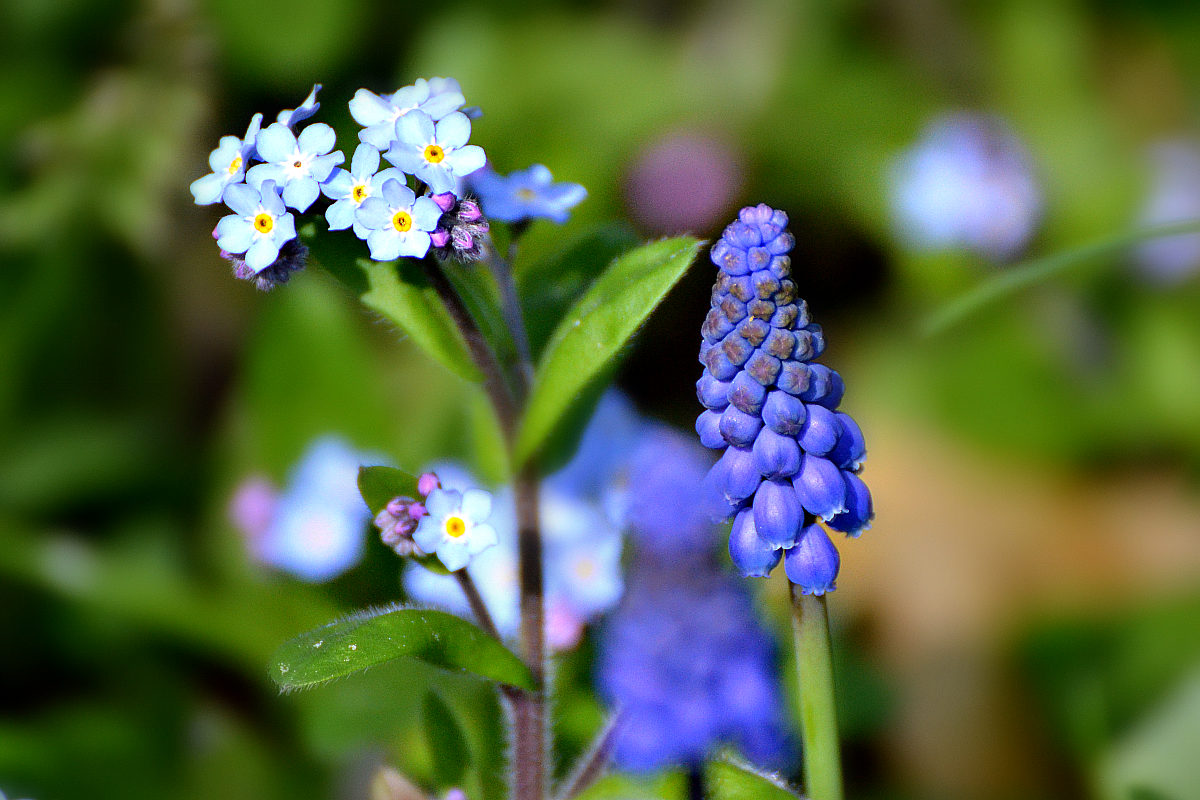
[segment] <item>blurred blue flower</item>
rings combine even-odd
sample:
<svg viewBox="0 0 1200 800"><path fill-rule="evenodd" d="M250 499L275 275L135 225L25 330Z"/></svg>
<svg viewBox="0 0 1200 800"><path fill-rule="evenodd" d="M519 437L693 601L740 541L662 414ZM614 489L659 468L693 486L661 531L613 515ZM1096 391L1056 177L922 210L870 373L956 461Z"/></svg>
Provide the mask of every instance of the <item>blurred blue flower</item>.
<svg viewBox="0 0 1200 800"><path fill-rule="evenodd" d="M610 493L610 511L618 522L629 529L643 558L651 558L666 563L677 563L681 560L710 557L715 538L715 528L704 502L704 478L712 463L712 458L690 437L670 426L646 422L642 427L621 470L619 483Z"/></svg>
<svg viewBox="0 0 1200 800"><path fill-rule="evenodd" d="M327 179L333 169L344 161L345 155L339 151L332 152L337 141L333 129L323 123L315 123L306 127L298 136L287 126L277 122L260 131L256 140L258 155L265 162L250 168L246 177L249 184L255 187L268 180L274 181L282 190L284 203L300 212L306 211L320 194L319 185Z"/></svg>
<svg viewBox="0 0 1200 800"><path fill-rule="evenodd" d="M977 114L961 113L942 116L929 123L916 143L896 159L891 174L891 210L897 234L912 247L925 250L960 248L971 250L991 260L1006 261L1018 255L1029 242L1042 215L1043 199L1029 154L1015 134L999 119Z"/></svg>
<svg viewBox="0 0 1200 800"><path fill-rule="evenodd" d="M370 511L359 494L357 480L359 465L366 463L380 463L379 457L358 452L342 439L329 436L314 441L302 456L270 513L270 523L255 541L255 555L261 562L307 581L318 582L331 579L353 566L361 558Z"/></svg>
<svg viewBox="0 0 1200 800"><path fill-rule="evenodd" d="M244 255L244 264L254 276L271 266L279 256L281 247L296 236L294 218L286 210L273 181L267 180L257 187L239 183L226 186L223 197L225 203L236 213L223 217L218 223L214 233L222 250L230 254Z"/></svg>
<svg viewBox="0 0 1200 800"><path fill-rule="evenodd" d="M461 108L466 101L457 82L451 78L434 78L429 80L417 79L413 85L400 88L390 95L377 95L365 89L359 89L349 103L349 109L354 120L365 128L359 134L360 140L374 146L382 152L387 151L396 140L396 121L412 110L420 110L436 121Z"/></svg>
<svg viewBox="0 0 1200 800"><path fill-rule="evenodd" d="M854 537L869 525L873 512L870 495L857 473L866 454L861 430L849 416L837 410L846 388L839 374L814 360L825 350L822 328L809 320L806 303L796 297L796 286L790 279L790 251L794 244L785 213L761 205L743 209L712 249L711 260L720 268L703 328L700 361L705 367L696 392L705 410L696 421L702 445L725 451L705 477L705 505L719 516L735 516L729 540L730 556L744 576L766 577L783 557L788 578L806 594L823 594L834 589L839 562L836 551L816 520Z"/></svg>
<svg viewBox="0 0 1200 800"><path fill-rule="evenodd" d="M1159 142L1150 150L1151 180L1150 191L1139 217L1139 224L1147 227L1200 219L1200 147L1194 142L1179 140ZM1185 234L1153 239L1140 243L1135 250L1135 264L1142 275L1151 282L1161 285L1177 284L1200 271L1200 234Z"/></svg>
<svg viewBox="0 0 1200 800"><path fill-rule="evenodd" d="M213 172L194 181L190 186L196 204L205 205L213 204L221 200L225 188L231 184L239 183L243 180L250 161L254 157L256 138L261 126L262 114L255 114L243 138L239 139L235 136L223 136L217 148L209 154L209 165Z"/></svg>
<svg viewBox="0 0 1200 800"><path fill-rule="evenodd" d="M769 635L756 623L750 599L740 584L726 577L710 562L674 570L657 563L638 563L630 577L627 595L600 633L596 674L598 688L609 704L622 709L613 760L619 768L641 772L673 765L695 765L717 747L731 743L753 762L772 768L785 767L790 757L786 723L781 710L781 690L776 678L775 647Z"/></svg>
<svg viewBox="0 0 1200 800"><path fill-rule="evenodd" d="M470 120L461 113L455 111L436 121L422 110L411 110L396 121L396 139L384 155L396 167L426 183L434 193L451 192L459 193L458 180L483 167L486 159L483 149L476 145L467 144L471 130Z"/></svg>
<svg viewBox="0 0 1200 800"><path fill-rule="evenodd" d="M368 231L367 239L372 259L379 261L391 261L403 256L418 258L424 257L430 246L430 233L436 229L442 212L428 196L418 197L398 179L388 179L382 183L380 195L364 199L355 214L355 221Z"/></svg>
<svg viewBox="0 0 1200 800"><path fill-rule="evenodd" d="M356 211L367 198L378 195L384 182L391 179L404 183L404 173L398 169L391 168L380 171L380 152L370 144L362 143L355 150L349 171L339 168L334 170L326 182L321 185L321 191L335 202L330 205L325 214L331 230L342 230L352 227L355 234L361 239L367 239L370 230L356 220Z"/></svg>
<svg viewBox="0 0 1200 800"><path fill-rule="evenodd" d="M423 552L437 555L447 570L456 571L467 565L471 559L497 543L497 532L488 520L492 511L492 495L476 487L461 491L439 488L430 492L424 503L427 514L421 518L412 539Z"/></svg>
<svg viewBox="0 0 1200 800"><path fill-rule="evenodd" d="M300 122L312 117L320 109L320 104L316 98L323 85L315 84L309 94L297 109L285 109L277 115L277 122L286 126L292 128Z"/></svg>
<svg viewBox="0 0 1200 800"><path fill-rule="evenodd" d="M503 176L486 166L472 174L468 182L471 190L478 196L484 212L489 218L511 223L535 219L548 219L560 224L566 221L572 208L587 197L586 189L581 185L573 183L553 183L552 173L544 165L536 164L527 169Z"/></svg>

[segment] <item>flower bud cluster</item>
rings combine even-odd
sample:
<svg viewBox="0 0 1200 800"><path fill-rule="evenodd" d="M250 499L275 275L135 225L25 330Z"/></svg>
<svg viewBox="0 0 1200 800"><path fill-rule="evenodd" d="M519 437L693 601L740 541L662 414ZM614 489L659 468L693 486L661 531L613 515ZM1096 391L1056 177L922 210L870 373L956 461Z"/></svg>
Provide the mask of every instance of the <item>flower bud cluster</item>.
<svg viewBox="0 0 1200 800"><path fill-rule="evenodd" d="M477 261L482 257L485 238L489 231L489 224L478 204L474 199L461 199L449 192L433 195L432 199L442 212L435 229L431 234L431 251L442 260L453 258L463 261Z"/></svg>
<svg viewBox="0 0 1200 800"><path fill-rule="evenodd" d="M838 410L845 388L840 374L815 361L826 347L820 326L810 321L807 308L790 277L790 251L794 244L784 212L761 206L744 208L712 249L711 260L720 269L703 329L700 359L705 368L696 390L705 409L695 425L704 446L725 451L706 477L707 492L721 516L735 516L729 546L734 563L745 576L766 576L783 558L789 579L805 593L821 594L834 589L840 558L822 525L855 536L868 526L873 515L870 493L858 475L865 455L864 437L852 417Z"/></svg>
<svg viewBox="0 0 1200 800"><path fill-rule="evenodd" d="M413 536L422 518L429 515L424 502L405 496L398 496L389 501L383 510L375 517L373 524L380 532L381 540L401 557L424 554L413 542ZM440 488L441 484L436 474L429 472L422 474L418 480L418 492L424 500L433 491Z"/></svg>

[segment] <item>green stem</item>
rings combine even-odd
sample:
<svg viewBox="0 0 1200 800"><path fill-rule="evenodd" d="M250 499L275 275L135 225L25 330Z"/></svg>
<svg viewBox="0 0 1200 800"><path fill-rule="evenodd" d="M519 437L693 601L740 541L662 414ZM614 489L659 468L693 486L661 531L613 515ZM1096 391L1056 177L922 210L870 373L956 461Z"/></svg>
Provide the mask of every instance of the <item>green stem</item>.
<svg viewBox="0 0 1200 800"><path fill-rule="evenodd" d="M827 605L825 597L799 594L794 583L790 585L804 754L805 794L812 800L842 800L843 795Z"/></svg>
<svg viewBox="0 0 1200 800"><path fill-rule="evenodd" d="M1008 267L942 307L928 316L921 325L921 332L925 337L939 334L957 324L978 310L1070 268L1103 256L1119 252L1131 246L1150 239L1200 231L1200 222L1192 220L1156 226L1142 230L1122 233L1075 248Z"/></svg>

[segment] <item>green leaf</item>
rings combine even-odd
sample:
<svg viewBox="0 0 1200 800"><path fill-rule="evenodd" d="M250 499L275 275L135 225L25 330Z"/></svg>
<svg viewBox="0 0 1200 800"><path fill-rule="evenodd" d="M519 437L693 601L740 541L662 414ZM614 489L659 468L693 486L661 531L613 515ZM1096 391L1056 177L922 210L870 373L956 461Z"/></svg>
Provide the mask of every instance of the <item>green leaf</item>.
<svg viewBox="0 0 1200 800"><path fill-rule="evenodd" d="M1077 266L1104 256L1112 255L1146 240L1184 233L1200 232L1200 220L1162 225L1131 233L1127 232L1066 251L1005 268L970 291L950 302L929 316L922 325L922 333L926 336L936 335L954 326L980 309Z"/></svg>
<svg viewBox="0 0 1200 800"><path fill-rule="evenodd" d="M712 761L706 767L706 777L709 791L708 796L713 800L796 800L801 796L791 789L780 778L756 772L751 766L730 761Z"/></svg>
<svg viewBox="0 0 1200 800"><path fill-rule="evenodd" d="M460 785L471 760L467 739L452 710L434 691L426 692L423 707L426 735L433 766L434 779L439 789L445 789Z"/></svg>
<svg viewBox="0 0 1200 800"><path fill-rule="evenodd" d="M540 357L556 325L592 283L615 258L637 245L637 240L631 229L622 225L606 225L574 238L560 249L531 264L515 264L515 276L531 348L535 358Z"/></svg>
<svg viewBox="0 0 1200 800"><path fill-rule="evenodd" d="M692 263L701 245L697 239L683 236L647 244L616 259L560 321L547 344L537 371L518 439L515 461L521 465L538 453L582 392L620 353L625 344Z"/></svg>
<svg viewBox="0 0 1200 800"><path fill-rule="evenodd" d="M314 224L301 230L301 234L316 261L358 296L363 304L395 324L423 349L451 371L468 380L478 383L482 378L471 358L465 342L434 289L426 279L419 261L405 257L394 262L377 262L359 256L361 242L334 234L318 232Z"/></svg>
<svg viewBox="0 0 1200 800"><path fill-rule="evenodd" d="M445 669L467 671L493 681L531 690L537 687L528 668L501 643L470 623L454 615L436 610L394 607L362 612L301 635L287 642L276 651L271 661L270 673L276 684L284 691L307 689L400 657L414 658Z"/></svg>
<svg viewBox="0 0 1200 800"><path fill-rule="evenodd" d="M415 498L419 497L417 478L402 470L385 466L365 466L359 468L358 479L358 486L360 493L373 515L379 514L394 497L404 496Z"/></svg>

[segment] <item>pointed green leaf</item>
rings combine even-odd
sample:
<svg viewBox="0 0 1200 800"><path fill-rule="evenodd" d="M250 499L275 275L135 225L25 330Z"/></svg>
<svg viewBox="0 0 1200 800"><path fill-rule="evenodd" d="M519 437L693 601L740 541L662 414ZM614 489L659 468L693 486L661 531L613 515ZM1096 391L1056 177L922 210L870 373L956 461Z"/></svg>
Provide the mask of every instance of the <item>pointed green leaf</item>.
<svg viewBox="0 0 1200 800"><path fill-rule="evenodd" d="M531 264L519 263L514 265L516 282L531 348L535 358L540 357L556 325L593 282L615 258L636 246L639 241L627 226L609 224L589 231L568 241L562 248Z"/></svg>
<svg viewBox="0 0 1200 800"><path fill-rule="evenodd" d="M419 498L417 478L402 470L384 466L365 466L359 468L358 485L360 493L373 515L379 514L393 498L403 496Z"/></svg>
<svg viewBox="0 0 1200 800"><path fill-rule="evenodd" d="M436 693L431 691L426 693L423 706L426 736L433 766L434 779L439 789L446 789L460 785L471 760L467 739L452 710Z"/></svg>
<svg viewBox="0 0 1200 800"><path fill-rule="evenodd" d="M779 777L758 772L748 765L719 760L710 762L706 768L706 779L709 791L708 796L714 800L796 800L801 796L791 789Z"/></svg>
<svg viewBox="0 0 1200 800"><path fill-rule="evenodd" d="M270 674L277 685L284 691L308 689L400 657L415 658L445 669L467 671L488 679L526 689L533 689L536 685L528 668L501 643L470 623L449 613L435 610L395 607L362 612L301 635L287 642L276 651L271 661Z"/></svg>
<svg viewBox="0 0 1200 800"><path fill-rule="evenodd" d="M521 465L538 452L570 410L576 399L601 372L619 356L625 344L692 263L701 245L697 239L683 236L650 243L617 258L561 320L547 344L539 365L519 435L515 461Z"/></svg>
<svg viewBox="0 0 1200 800"><path fill-rule="evenodd" d="M471 358L466 344L435 291L426 279L419 260L402 258L394 262L377 262L362 256L364 244L350 236L340 236L335 232L318 231L314 224L301 229L300 234L317 262L358 296L363 304L395 324L418 345L451 371L468 380L477 382L482 379Z"/></svg>
<svg viewBox="0 0 1200 800"><path fill-rule="evenodd" d="M980 309L1009 297L1024 289L1042 282L1071 269L1106 256L1117 254L1140 242L1167 236L1200 231L1200 221L1187 221L1166 224L1132 232L1126 232L1071 249L1008 267L983 281L972 290L946 304L925 319L921 331L926 337L939 334L959 323Z"/></svg>

